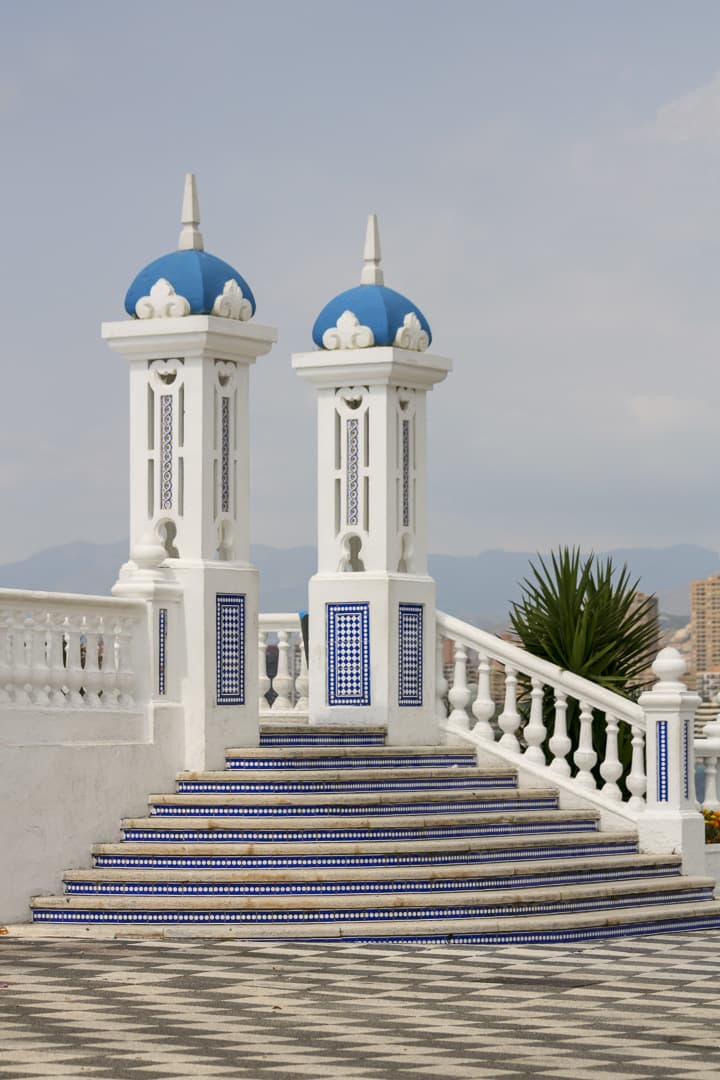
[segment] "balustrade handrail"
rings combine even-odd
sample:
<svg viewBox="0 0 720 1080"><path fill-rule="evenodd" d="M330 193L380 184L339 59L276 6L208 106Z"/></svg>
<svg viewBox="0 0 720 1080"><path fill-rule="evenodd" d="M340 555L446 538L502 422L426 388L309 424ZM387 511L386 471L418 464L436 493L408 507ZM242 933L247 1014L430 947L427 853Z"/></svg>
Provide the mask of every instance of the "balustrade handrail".
<svg viewBox="0 0 720 1080"><path fill-rule="evenodd" d="M437 630L446 636L472 649L481 651L488 658L510 666L522 674L537 678L576 699L587 702L590 707L608 713L642 729L645 727L645 716L641 706L584 678L530 653L521 647L445 613L437 611Z"/></svg>
<svg viewBox="0 0 720 1080"><path fill-rule="evenodd" d="M53 608L80 607L87 609L98 609L111 610L119 615L143 615L148 607L143 599L129 599L117 597L18 589L0 588L0 607L40 606Z"/></svg>
<svg viewBox="0 0 720 1080"><path fill-rule="evenodd" d="M267 633L274 633L280 631L295 631L300 632L300 618L298 612L280 613L270 612L272 613L259 613L258 620L260 630Z"/></svg>

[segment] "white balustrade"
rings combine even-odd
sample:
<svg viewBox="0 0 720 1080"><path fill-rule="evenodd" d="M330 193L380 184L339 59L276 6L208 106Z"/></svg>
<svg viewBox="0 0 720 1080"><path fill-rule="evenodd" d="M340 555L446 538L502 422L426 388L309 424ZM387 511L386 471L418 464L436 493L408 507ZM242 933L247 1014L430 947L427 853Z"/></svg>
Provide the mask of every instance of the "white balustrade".
<svg viewBox="0 0 720 1080"><path fill-rule="evenodd" d="M0 702L3 708L30 707L42 709L128 709L134 707L139 688L140 674L134 667L133 638L144 630L147 609L145 602L90 596L3 589L0 593Z"/></svg>
<svg viewBox="0 0 720 1080"><path fill-rule="evenodd" d="M694 739L695 756L698 767L704 774L704 795L702 801L702 808L710 810L720 810L720 795L718 791L718 761L720 757L720 714L712 720L703 725L703 738Z"/></svg>
<svg viewBox="0 0 720 1080"><path fill-rule="evenodd" d="M268 718L290 718L297 721L308 717L308 672L301 631L299 614L293 613L260 613L259 618L258 652L259 684L259 706L261 714ZM278 659L273 678L268 677L268 661L274 653Z"/></svg>
<svg viewBox="0 0 720 1080"><path fill-rule="evenodd" d="M624 805L635 813L645 808L646 784L644 711L639 705L533 655L517 645L440 612L437 616L438 658L442 658L444 640L452 640L456 654L452 681L447 696L453 709L447 717L444 707L440 713L456 730L467 728L467 652L478 655L477 693L471 709L476 722L472 735L488 741L496 739L490 720L499 706L499 746L537 767L549 766L549 772L561 780L576 782L581 790L597 792L596 773L602 777L601 794L614 805L623 801L622 780L630 797ZM626 744L632 744L632 758L625 778L619 752L620 728L627 732ZM600 761L595 736L600 725L604 725L605 751ZM574 748L569 731L569 716L573 716L573 730L578 732ZM720 738L717 753L720 759Z"/></svg>

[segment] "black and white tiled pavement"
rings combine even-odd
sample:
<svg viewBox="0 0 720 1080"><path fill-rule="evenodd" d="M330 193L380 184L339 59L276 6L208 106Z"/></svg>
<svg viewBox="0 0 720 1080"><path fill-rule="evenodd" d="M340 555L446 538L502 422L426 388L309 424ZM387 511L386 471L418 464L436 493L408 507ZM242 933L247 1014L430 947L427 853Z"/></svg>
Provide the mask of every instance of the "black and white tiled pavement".
<svg viewBox="0 0 720 1080"><path fill-rule="evenodd" d="M568 945L466 948L330 944L248 944L234 941L60 940L0 937L0 1078L93 1077L103 1080L224 1077L251 1080L450 1078L461 1080L579 1080L717 1079L720 1075L717 996L720 983L720 930Z"/></svg>

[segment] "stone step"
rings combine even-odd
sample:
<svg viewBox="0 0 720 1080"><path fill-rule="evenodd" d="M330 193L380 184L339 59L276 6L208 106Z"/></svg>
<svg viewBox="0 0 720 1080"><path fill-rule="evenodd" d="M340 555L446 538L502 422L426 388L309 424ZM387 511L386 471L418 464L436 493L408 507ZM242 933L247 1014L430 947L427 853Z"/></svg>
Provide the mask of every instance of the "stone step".
<svg viewBox="0 0 720 1080"><path fill-rule="evenodd" d="M353 819L352 826L341 816L326 817L321 822L315 817L286 818L281 815L264 818L260 828L256 818L244 816L223 817L219 816L190 818L168 817L161 819L150 817L125 819L122 823L123 838L129 841L161 842L169 840L188 842L199 841L257 843L295 841L314 843L318 841L389 841L413 839L425 840L467 836L518 835L598 830L599 814L595 811L549 809L488 812L481 814L443 812L429 816L422 814L404 816L402 822L391 815L366 816Z"/></svg>
<svg viewBox="0 0 720 1080"><path fill-rule="evenodd" d="M373 842L317 841L306 849L295 842L266 842L259 846L253 843L198 841L189 844L177 839L157 843L125 841L94 845L93 851L96 867L126 867L234 869L270 869L375 867L450 866L465 864L492 864L553 858L584 858L599 855L620 855L637 853L637 833L630 831L621 833L571 832L551 834L415 840L398 841L390 847L382 840Z"/></svg>
<svg viewBox="0 0 720 1080"><path fill-rule="evenodd" d="M452 868L394 867L304 869L226 870L105 869L69 870L64 875L65 892L74 895L92 893L113 894L120 893L158 895L284 895L350 893L354 894L476 890L508 888L529 888L587 882L628 881L643 878L673 877L680 874L680 857L634 854L606 857L568 859L540 860L530 864L511 864L502 868L490 865L459 865Z"/></svg>
<svg viewBox="0 0 720 1080"><path fill-rule="evenodd" d="M501 810L536 810L557 808L558 798L555 789L502 789L472 790L449 792L400 792L368 794L352 792L336 794L330 803L327 796L320 794L256 794L251 797L245 794L159 794L150 796L151 816L224 816L243 817L288 816L359 817L373 815L401 815L447 813L489 812Z"/></svg>
<svg viewBox="0 0 720 1080"><path fill-rule="evenodd" d="M403 767L471 766L476 765L475 753L444 746L397 747L393 746L369 746L361 748L341 747L298 747L283 755L280 748L265 747L235 748L226 750L226 767L231 770L244 769L287 769L328 768L339 769Z"/></svg>
<svg viewBox="0 0 720 1080"><path fill-rule="evenodd" d="M31 903L34 920L165 922L221 922L301 924L311 923L373 921L399 923L407 919L427 920L500 918L529 915L540 917L582 911L702 902L713 900L714 879L677 876L673 878L579 884L529 890L491 890L484 892L436 892L422 897L406 894L368 894L359 899L352 894L248 897L198 896L136 896L72 895L35 897Z"/></svg>
<svg viewBox="0 0 720 1080"><path fill-rule="evenodd" d="M377 769L278 770L271 773L267 770L243 769L240 775L233 775L232 770L178 773L176 784L178 793L251 793L255 792L298 793L330 793L350 791L364 791L371 792L449 790L454 789L517 788L517 773L508 769L489 770L485 768L459 766L435 767L419 768L384 768L379 775Z"/></svg>
<svg viewBox="0 0 720 1080"><path fill-rule="evenodd" d="M206 923L202 924L166 923L135 924L132 937L143 936L143 927L154 940L160 937L174 939L210 937L250 941L273 939L294 941L332 939L355 943L449 944L480 945L569 943L607 938L705 930L720 928L720 901L710 901L617 908L607 911L567 912L559 915L537 916L511 916L496 918L449 918L442 920L403 919L399 926L372 921L318 923L301 927L296 924L271 921L255 924ZM48 920L47 932L53 936L115 938L126 936L132 924L101 923L90 925L82 922L70 923ZM33 927L38 936L43 934L43 925L39 923Z"/></svg>

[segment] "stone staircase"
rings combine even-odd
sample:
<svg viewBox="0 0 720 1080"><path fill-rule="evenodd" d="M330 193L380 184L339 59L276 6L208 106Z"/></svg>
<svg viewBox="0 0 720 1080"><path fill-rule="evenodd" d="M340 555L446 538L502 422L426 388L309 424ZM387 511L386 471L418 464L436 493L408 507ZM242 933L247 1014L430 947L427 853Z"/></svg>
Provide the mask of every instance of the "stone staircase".
<svg viewBox="0 0 720 1080"><path fill-rule="evenodd" d="M122 841L95 846L92 869L66 872L63 896L36 897L32 902L32 921L76 932L92 927L224 935L243 938L339 939L354 941L490 943L566 941L720 927L720 901L713 900L713 880L681 876L678 856L639 854L634 832L600 832L597 812L559 809L554 789L519 788L513 770L477 768L473 751L448 746L387 747L383 729L313 728L275 724L262 727L259 748L229 749L224 772L180 773L175 794L151 795L149 816L122 822Z"/></svg>

